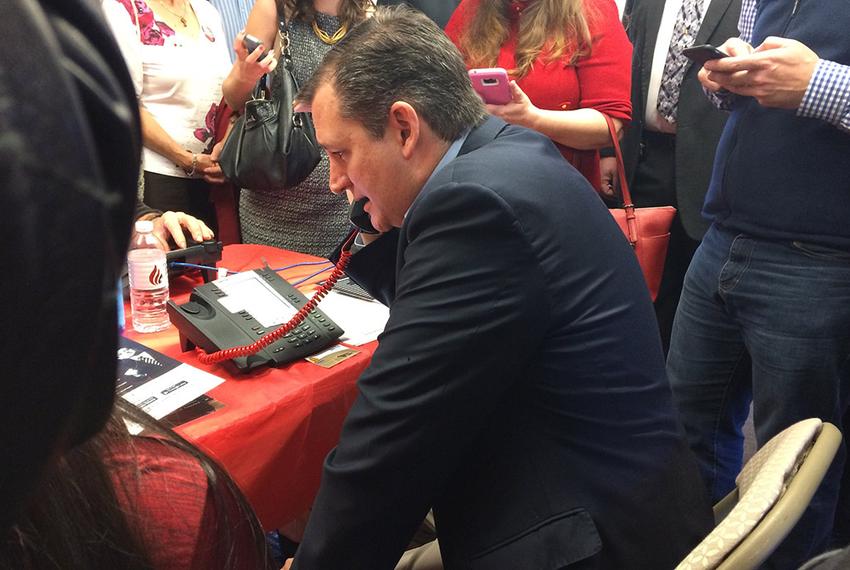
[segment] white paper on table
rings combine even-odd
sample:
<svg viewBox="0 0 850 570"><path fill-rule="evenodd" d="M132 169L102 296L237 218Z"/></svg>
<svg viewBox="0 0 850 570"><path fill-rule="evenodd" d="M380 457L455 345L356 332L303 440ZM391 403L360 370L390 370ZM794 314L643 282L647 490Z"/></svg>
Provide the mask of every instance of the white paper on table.
<svg viewBox="0 0 850 570"><path fill-rule="evenodd" d="M160 419L177 409L202 395L223 382L223 379L184 363L168 371L145 382L139 386L122 394L123 398L143 410L156 419Z"/></svg>
<svg viewBox="0 0 850 570"><path fill-rule="evenodd" d="M366 301L342 294L332 290L320 303L318 308L328 316L346 332L339 340L346 343L358 346L375 340L384 329L389 316L389 308L377 301Z"/></svg>

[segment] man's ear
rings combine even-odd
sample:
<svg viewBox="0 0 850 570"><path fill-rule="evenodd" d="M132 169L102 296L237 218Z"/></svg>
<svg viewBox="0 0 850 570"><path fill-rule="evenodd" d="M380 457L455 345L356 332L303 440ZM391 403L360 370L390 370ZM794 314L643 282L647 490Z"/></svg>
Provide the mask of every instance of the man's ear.
<svg viewBox="0 0 850 570"><path fill-rule="evenodd" d="M400 144L404 158L410 158L419 141L421 124L420 119L415 109L409 104L403 101L397 101L390 106L387 129L396 142Z"/></svg>

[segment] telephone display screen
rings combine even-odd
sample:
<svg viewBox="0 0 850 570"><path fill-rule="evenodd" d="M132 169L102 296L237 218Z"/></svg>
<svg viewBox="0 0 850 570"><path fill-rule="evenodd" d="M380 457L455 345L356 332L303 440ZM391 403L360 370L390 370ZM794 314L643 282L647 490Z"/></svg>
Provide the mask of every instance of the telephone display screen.
<svg viewBox="0 0 850 570"><path fill-rule="evenodd" d="M296 313L297 309L254 272L250 271L237 274L215 282L219 289L227 295L220 299L220 304L232 313L246 311L255 318L258 323L267 328L288 322Z"/></svg>

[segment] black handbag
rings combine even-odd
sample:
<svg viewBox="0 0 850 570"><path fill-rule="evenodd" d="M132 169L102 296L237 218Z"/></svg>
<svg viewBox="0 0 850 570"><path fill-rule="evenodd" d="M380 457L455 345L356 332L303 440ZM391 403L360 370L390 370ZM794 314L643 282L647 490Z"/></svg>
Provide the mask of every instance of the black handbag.
<svg viewBox="0 0 850 570"><path fill-rule="evenodd" d="M286 22L281 20L279 27L281 46L281 58L276 72L281 74L278 88L269 95L268 76L263 76L253 90L251 99L246 102L244 112L236 121L222 149L219 159L220 167L227 178L238 187L255 190L272 191L290 188L300 183L315 169L321 157L311 116L307 113L293 111L293 102L298 92L298 86L294 76Z"/></svg>

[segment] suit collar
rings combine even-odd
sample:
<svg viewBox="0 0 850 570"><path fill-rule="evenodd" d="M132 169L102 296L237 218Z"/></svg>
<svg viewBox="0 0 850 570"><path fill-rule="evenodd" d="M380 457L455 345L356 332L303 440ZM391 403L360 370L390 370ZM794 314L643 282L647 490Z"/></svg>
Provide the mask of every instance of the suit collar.
<svg viewBox="0 0 850 570"><path fill-rule="evenodd" d="M699 45L707 43L709 39L719 24L724 14L731 4L732 0L711 0L707 10L694 41L694 45ZM694 66L690 61L685 70L685 74L688 74ZM697 67L696 72L700 71Z"/></svg>
<svg viewBox="0 0 850 570"><path fill-rule="evenodd" d="M463 155L473 151L481 147L495 139L499 132L507 126L507 123L493 116L488 116L484 122L470 132L466 140L460 150L459 155Z"/></svg>
<svg viewBox="0 0 850 570"><path fill-rule="evenodd" d="M732 0L711 0L707 11L696 36L694 44L698 45L706 43L717 27L726 11L732 2Z"/></svg>

